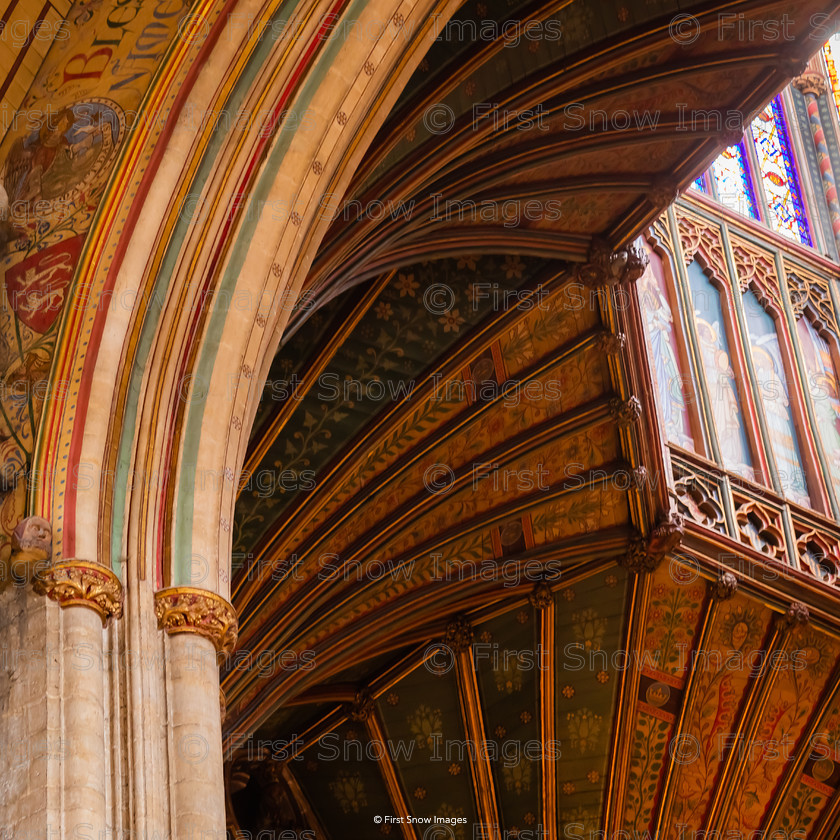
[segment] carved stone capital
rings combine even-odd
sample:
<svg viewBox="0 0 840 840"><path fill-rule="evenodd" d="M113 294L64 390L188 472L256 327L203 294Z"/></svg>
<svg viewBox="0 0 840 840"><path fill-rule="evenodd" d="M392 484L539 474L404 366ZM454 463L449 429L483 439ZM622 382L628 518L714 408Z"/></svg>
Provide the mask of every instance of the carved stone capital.
<svg viewBox="0 0 840 840"><path fill-rule="evenodd" d="M155 611L158 621L158 627L170 634L181 633L194 633L209 639L216 648L217 652L227 654L232 653L236 644L238 625L236 613L232 605L220 596L210 591L191 587L172 587L155 593Z"/></svg>
<svg viewBox="0 0 840 840"><path fill-rule="evenodd" d="M587 287L614 286L626 282L632 282L641 277L649 261L646 252L635 244L616 250L611 249L603 239L593 238L587 262L575 268L575 278Z"/></svg>
<svg viewBox="0 0 840 840"><path fill-rule="evenodd" d="M530 594L529 599L532 606L538 610L543 610L549 607L553 602L553 594L549 585L544 582L540 582Z"/></svg>
<svg viewBox="0 0 840 840"><path fill-rule="evenodd" d="M447 625L443 641L446 646L455 653L463 652L471 647L474 635L471 623L463 616L458 616Z"/></svg>
<svg viewBox="0 0 840 840"><path fill-rule="evenodd" d="M631 396L628 400L624 401L617 397L611 399L609 406L611 416L619 426L625 428L634 425L640 419L642 412L642 406L640 400L635 396Z"/></svg>
<svg viewBox="0 0 840 840"><path fill-rule="evenodd" d="M723 572L715 582L711 584L710 589L711 596L715 599L721 601L730 599L734 596L738 588L738 581L736 576L731 572Z"/></svg>
<svg viewBox="0 0 840 840"><path fill-rule="evenodd" d="M122 586L116 575L109 569L101 564L79 560L67 560L56 563L37 573L33 581L34 588L37 593L45 595L63 607L75 605L88 607L97 612L105 626L111 617L120 618L122 614L123 594Z"/></svg>
<svg viewBox="0 0 840 840"><path fill-rule="evenodd" d="M816 97L820 97L828 92L828 86L825 79L818 72L806 72L792 79L792 85L798 89L803 94L811 94Z"/></svg>

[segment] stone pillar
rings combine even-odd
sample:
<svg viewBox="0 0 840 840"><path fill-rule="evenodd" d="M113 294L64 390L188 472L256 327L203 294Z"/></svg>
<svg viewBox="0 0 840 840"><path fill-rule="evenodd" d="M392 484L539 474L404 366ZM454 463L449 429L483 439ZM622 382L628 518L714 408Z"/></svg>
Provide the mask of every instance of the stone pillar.
<svg viewBox="0 0 840 840"><path fill-rule="evenodd" d="M61 693L63 709L62 837L106 837L108 826L106 803L105 686L103 667L103 629L111 617L122 616L122 587L116 575L109 569L99 564L78 560L67 560L52 565L37 574L33 580L35 591L55 601L63 608L61 656Z"/></svg>
<svg viewBox="0 0 840 840"><path fill-rule="evenodd" d="M836 245L840 253L840 203L837 192L835 179L821 121L818 102L818 97L827 92L827 85L821 74L814 72L807 72L793 79L792 83L805 97L810 127L820 169L822 186L827 204Z"/></svg>
<svg viewBox="0 0 840 840"><path fill-rule="evenodd" d="M173 823L177 840L224 840L226 828L218 657L234 649L238 624L234 609L224 598L209 591L188 587L176 587L159 591L155 596L155 608L159 627L169 634L166 659L171 741L170 755Z"/></svg>

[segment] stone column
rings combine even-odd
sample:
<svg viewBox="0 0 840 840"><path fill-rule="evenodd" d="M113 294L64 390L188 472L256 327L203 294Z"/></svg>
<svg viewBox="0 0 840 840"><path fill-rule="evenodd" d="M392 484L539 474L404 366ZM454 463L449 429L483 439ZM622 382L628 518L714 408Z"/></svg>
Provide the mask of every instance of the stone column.
<svg viewBox="0 0 840 840"><path fill-rule="evenodd" d="M822 186L827 204L836 245L840 253L840 203L837 192L835 179L819 111L818 97L827 92L827 85L822 75L816 72L807 72L793 79L792 83L805 97L810 127L820 169Z"/></svg>
<svg viewBox="0 0 840 840"><path fill-rule="evenodd" d="M234 609L224 598L209 591L188 587L176 587L159 591L155 596L155 608L159 627L169 634L166 661L169 711L172 808L175 837L179 840L224 840L226 830L218 657L234 649L237 631L237 621Z"/></svg>
<svg viewBox="0 0 840 840"><path fill-rule="evenodd" d="M63 709L62 837L107 837L106 793L105 700L103 629L111 617L122 616L122 587L114 572L100 564L79 560L66 560L51 565L36 574L33 582L35 591L48 597L63 607L61 657L61 693Z"/></svg>

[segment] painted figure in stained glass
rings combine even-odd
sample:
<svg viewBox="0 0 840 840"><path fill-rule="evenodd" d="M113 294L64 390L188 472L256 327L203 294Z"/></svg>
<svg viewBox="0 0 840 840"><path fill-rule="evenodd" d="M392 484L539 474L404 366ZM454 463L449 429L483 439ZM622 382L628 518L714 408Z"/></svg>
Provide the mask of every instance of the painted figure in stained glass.
<svg viewBox="0 0 840 840"><path fill-rule="evenodd" d="M694 449L677 352L674 319L668 299L658 257L651 253L649 263L638 283L639 295L645 315L645 324L653 375L656 386L659 405L668 439L688 449Z"/></svg>
<svg viewBox="0 0 840 840"><path fill-rule="evenodd" d="M821 438L830 473L836 492L840 495L840 389L829 345L805 316L797 321L797 331L803 353L809 390L814 408L818 431Z"/></svg>
<svg viewBox="0 0 840 840"><path fill-rule="evenodd" d="M743 296L744 309L758 388L761 395L779 478L786 496L795 502L808 506L810 502L797 437L778 337L773 319L763 308L752 291L747 291Z"/></svg>
<svg viewBox="0 0 840 840"><path fill-rule="evenodd" d="M710 400L717 430L719 444L724 466L751 480L754 476L746 433L742 420L738 386L730 360L729 348L724 325L720 294L697 262L693 261L687 269L692 295L697 333Z"/></svg>

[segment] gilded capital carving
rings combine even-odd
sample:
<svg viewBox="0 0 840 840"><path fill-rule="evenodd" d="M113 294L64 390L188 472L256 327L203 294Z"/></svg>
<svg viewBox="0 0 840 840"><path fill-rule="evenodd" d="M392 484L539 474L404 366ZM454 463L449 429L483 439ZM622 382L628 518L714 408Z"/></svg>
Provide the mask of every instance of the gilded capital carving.
<svg viewBox="0 0 840 840"><path fill-rule="evenodd" d="M214 645L218 653L228 654L233 652L237 641L238 625L236 613L232 605L222 597L210 591L191 587L171 587L155 593L155 611L158 621L158 627L170 634L183 633L194 633L210 640Z"/></svg>
<svg viewBox="0 0 840 840"><path fill-rule="evenodd" d="M111 617L118 618L122 617L123 591L122 586L116 575L108 568L100 564L81 560L66 560L54 564L36 573L33 583L36 592L45 595L63 607L76 605L89 607L98 613L104 626Z"/></svg>
<svg viewBox="0 0 840 840"><path fill-rule="evenodd" d="M821 74L814 72L806 72L792 79L792 85L803 94L811 94L816 97L820 97L828 92L828 86L826 81Z"/></svg>

